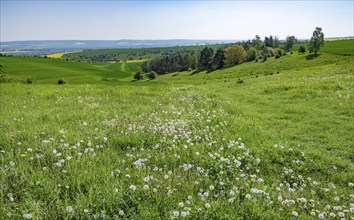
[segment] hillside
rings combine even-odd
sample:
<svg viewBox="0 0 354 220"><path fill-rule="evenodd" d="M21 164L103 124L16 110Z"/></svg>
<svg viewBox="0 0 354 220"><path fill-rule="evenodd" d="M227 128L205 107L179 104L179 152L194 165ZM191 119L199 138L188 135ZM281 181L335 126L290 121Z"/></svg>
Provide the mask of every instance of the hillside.
<svg viewBox="0 0 354 220"><path fill-rule="evenodd" d="M290 53L278 59L270 58L266 61L250 62L208 73L190 71L162 75L153 80L132 81L132 74L140 68L138 63L99 64L70 62L56 59L9 57L1 57L1 63L5 63L7 74L23 82L29 74L37 79L37 84L11 83L0 83L1 96L0 145L3 168L0 181L3 185L0 218L9 212L13 218L19 218L30 211L34 217L57 218L115 218L118 209L126 218L143 219L162 219L179 218L183 215L191 219L306 219L329 216L353 218L354 142L353 103L354 56L342 56L353 49L349 46L335 48L336 40L320 50L320 55L315 57L308 54ZM63 77L68 80L68 85L57 85L57 80ZM101 80L107 76L111 81Z"/></svg>

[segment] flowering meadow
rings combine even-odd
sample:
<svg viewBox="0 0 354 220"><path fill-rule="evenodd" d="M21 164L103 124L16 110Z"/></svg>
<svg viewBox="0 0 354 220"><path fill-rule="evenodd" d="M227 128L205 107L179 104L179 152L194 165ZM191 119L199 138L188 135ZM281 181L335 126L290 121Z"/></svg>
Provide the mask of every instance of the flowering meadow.
<svg viewBox="0 0 354 220"><path fill-rule="evenodd" d="M55 85L47 83L30 84L10 83L0 84L1 97L0 122L0 219L354 219L353 82L353 72L352 57L346 57L322 54L319 59L307 61L304 55L293 54L278 60L269 60L263 63L249 63L212 73L200 73L192 75L188 72L162 76L152 81L130 82Z"/></svg>

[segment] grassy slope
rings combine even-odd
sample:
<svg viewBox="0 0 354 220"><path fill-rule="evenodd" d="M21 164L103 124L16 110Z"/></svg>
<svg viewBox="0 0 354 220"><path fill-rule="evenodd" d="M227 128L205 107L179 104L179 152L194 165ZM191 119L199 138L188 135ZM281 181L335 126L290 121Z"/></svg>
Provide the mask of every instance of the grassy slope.
<svg viewBox="0 0 354 220"><path fill-rule="evenodd" d="M1 157L4 164L9 164L10 160L20 165L12 174L4 173L6 188L2 193L2 199L7 192L15 193L15 203L9 203L5 197L1 217L10 212L18 217L27 212L40 216L44 209L50 217L71 218L63 209L70 204L77 210L76 214L84 218L82 208L88 208L93 214L105 209L108 216L118 208L123 210L128 216L148 219L169 218L171 210L178 210L177 204L185 200L186 195L193 195L191 218L235 217L264 218L291 218L294 210L300 213L300 217L308 219L311 209L317 209L316 216L324 209L325 204L348 206L351 190L346 187L354 179L353 126L353 78L354 72L353 57L324 53L313 59L308 59L307 54L293 54L278 59L270 58L266 62L246 63L210 73L203 72L192 75L188 72L160 76L152 81L131 82L116 84L102 83L101 74L114 72L118 69L132 72L136 66L113 64L96 65L34 58L6 58L7 72L20 76L26 76L20 72L28 66L32 67L42 85L1 84L1 127L0 145L8 153ZM213 174L214 169L206 170L211 175L205 179L199 179L197 172L185 177L184 172L176 173L180 164L191 163L199 166L220 167L206 155L208 151L223 153L203 142L186 151L181 148L174 149L169 145L156 152L150 148L158 134L132 129L135 133L124 133L126 126L134 124L145 126L147 130L156 123L160 124L173 118L177 120L194 118L196 112L206 118L205 111L218 112L219 107L228 112L228 116L216 115L211 124L201 121L192 127L191 132L199 131L201 136L205 132L206 125L216 130L215 137L217 141L232 140L242 137L252 155L261 159L258 176L264 178L264 183L258 185L246 180L239 185L234 180L239 170L225 170L231 182L247 192L253 187L261 188L269 192L275 204L270 205L268 200L259 199L259 203L249 203L237 198L233 206L221 199L217 201L207 198L213 207L209 215L205 214L204 202L199 201L197 193L200 188L206 189L223 175ZM100 141L105 135L109 141L104 151L97 150L97 156L92 158L88 156L80 162L68 163L65 168L68 174L64 174L55 168L49 173L41 170L41 166L51 166L56 160L51 157L53 148L60 149L59 139L63 138L72 145L81 140L92 140L98 137ZM323 183L317 188L311 180L305 183L309 186L293 194L275 190L276 184L295 181L284 174L284 167L293 168L296 173ZM140 191L130 194L129 185L135 184L142 188L141 178L151 174L162 180L169 170L173 170L174 181L161 181L158 195ZM48 155L49 161L43 159L38 165L20 157L30 147L39 150L42 139L54 138L54 142L43 155ZM135 169L131 164L141 156L130 159L129 154L150 155L153 161L149 165L166 166L161 173ZM315 208L303 209L296 206L283 206L277 202L278 193L289 199L302 197L316 200ZM49 85L53 80L45 79L45 75L50 69L59 73L70 71L76 73L66 86ZM228 121L228 125L222 133L215 124ZM175 196L165 196L164 189L177 189ZM161 121L150 123L151 113L161 117ZM195 159L195 151L206 153L205 157ZM285 150L275 150L274 144L285 145ZM119 169L122 174L116 178L110 175ZM128 147L146 148L146 151L135 151ZM330 181L338 187L335 191L329 186ZM329 194L322 193L326 186L331 189ZM180 154L182 159L177 161L173 154ZM113 195L114 187L119 187L119 193ZM86 85L92 82L88 77L101 83ZM333 201L334 196L340 196L340 202ZM304 164L294 165L297 158ZM231 155L244 155L236 150ZM68 189L61 188L57 185L69 185ZM206 102L203 97L214 97ZM194 185L195 180L200 181L201 185ZM58 133L61 128L65 130L64 134ZM257 172L251 168L249 175ZM202 211L196 212L197 207L202 207ZM306 157L298 157L302 151ZM133 175L130 180L125 174ZM20 59L28 59L20 64ZM78 82L83 85L70 85ZM24 187L28 193L21 192ZM184 113L178 117L178 111ZM145 200L138 200L142 195Z"/></svg>

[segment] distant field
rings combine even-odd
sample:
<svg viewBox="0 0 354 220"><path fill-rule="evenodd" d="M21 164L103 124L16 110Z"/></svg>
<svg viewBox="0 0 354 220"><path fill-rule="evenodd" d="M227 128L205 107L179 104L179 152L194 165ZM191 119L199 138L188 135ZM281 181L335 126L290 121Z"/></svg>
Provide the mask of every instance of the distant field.
<svg viewBox="0 0 354 220"><path fill-rule="evenodd" d="M113 63L115 64L107 63L103 64L79 63L69 62L64 60L56 59L37 58L29 57L1 57L1 63L3 63L7 66L6 71L8 73L18 81L24 81L29 77L33 77L40 83L45 83L56 84L59 79L63 78L70 83L92 83L112 81L128 81L132 80L132 74L135 72L140 70L140 63Z"/></svg>
<svg viewBox="0 0 354 220"><path fill-rule="evenodd" d="M71 53L74 53L72 52L62 52L64 53L60 53L50 54L46 56L49 58L56 58L56 59L64 57L63 56L63 55ZM76 52L78 52L77 50Z"/></svg>

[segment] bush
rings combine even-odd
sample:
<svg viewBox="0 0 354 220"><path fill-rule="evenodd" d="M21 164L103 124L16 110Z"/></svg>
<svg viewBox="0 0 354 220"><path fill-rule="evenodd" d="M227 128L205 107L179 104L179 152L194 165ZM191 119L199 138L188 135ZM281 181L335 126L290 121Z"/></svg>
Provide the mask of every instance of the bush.
<svg viewBox="0 0 354 220"><path fill-rule="evenodd" d="M134 75L134 79L137 80L142 80L143 78L143 74L140 72L136 72Z"/></svg>
<svg viewBox="0 0 354 220"><path fill-rule="evenodd" d="M275 59L281 58L280 57L280 55L278 53L275 57Z"/></svg>
<svg viewBox="0 0 354 220"><path fill-rule="evenodd" d="M33 77L28 77L25 82L25 83L30 84L34 84L36 81L37 80Z"/></svg>
<svg viewBox="0 0 354 220"><path fill-rule="evenodd" d="M155 71L151 71L148 75L149 79L151 80L155 79L158 75Z"/></svg>
<svg viewBox="0 0 354 220"><path fill-rule="evenodd" d="M64 79L59 79L58 82L59 85L66 84L68 82Z"/></svg>
<svg viewBox="0 0 354 220"><path fill-rule="evenodd" d="M305 53L306 51L306 50L305 46L300 46L298 50L299 53Z"/></svg>

